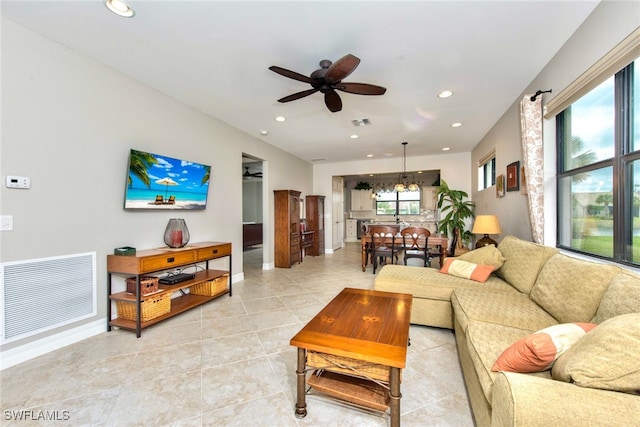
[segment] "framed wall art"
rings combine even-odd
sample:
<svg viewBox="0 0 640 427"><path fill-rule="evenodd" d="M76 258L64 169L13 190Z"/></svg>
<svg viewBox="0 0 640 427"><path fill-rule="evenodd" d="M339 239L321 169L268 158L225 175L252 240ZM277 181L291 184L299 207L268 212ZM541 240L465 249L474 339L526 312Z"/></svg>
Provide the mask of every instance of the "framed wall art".
<svg viewBox="0 0 640 427"><path fill-rule="evenodd" d="M518 191L520 187L520 178L519 174L520 170L519 161L517 161L512 163L507 166L506 175L506 191Z"/></svg>
<svg viewBox="0 0 640 427"><path fill-rule="evenodd" d="M505 177L502 173L496 177L496 182L495 187L496 185L496 197L501 198L499 197L504 197L505 193Z"/></svg>

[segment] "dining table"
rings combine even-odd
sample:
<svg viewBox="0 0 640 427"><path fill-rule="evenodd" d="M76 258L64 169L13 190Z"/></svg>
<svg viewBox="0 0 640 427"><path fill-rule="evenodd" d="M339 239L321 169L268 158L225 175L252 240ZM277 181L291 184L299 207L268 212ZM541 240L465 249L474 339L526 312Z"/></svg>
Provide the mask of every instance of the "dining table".
<svg viewBox="0 0 640 427"><path fill-rule="evenodd" d="M429 248L434 247L439 255L439 259L440 267L442 267L446 254L448 243L448 237L433 236L429 236L427 242ZM367 233L361 236L362 266L362 271L365 272L368 261L368 248L372 241L371 235ZM395 241L401 241L402 237L399 234L395 236ZM392 243L392 238L388 236L385 240L386 243Z"/></svg>

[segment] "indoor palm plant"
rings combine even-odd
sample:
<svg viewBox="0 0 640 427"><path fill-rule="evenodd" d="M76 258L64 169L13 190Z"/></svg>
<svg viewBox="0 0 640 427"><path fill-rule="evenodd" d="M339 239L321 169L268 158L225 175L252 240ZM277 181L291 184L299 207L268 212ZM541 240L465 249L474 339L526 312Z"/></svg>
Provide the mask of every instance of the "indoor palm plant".
<svg viewBox="0 0 640 427"><path fill-rule="evenodd" d="M445 181L441 180L440 184L437 188L438 201L437 206L442 217L439 221L438 226L438 230L441 234L452 238L450 249L450 254L454 255L457 247L463 247L460 240L466 244L470 242L472 238L471 232L465 229L466 225L464 220L474 217L475 202L468 200L468 193L460 190L451 189Z"/></svg>

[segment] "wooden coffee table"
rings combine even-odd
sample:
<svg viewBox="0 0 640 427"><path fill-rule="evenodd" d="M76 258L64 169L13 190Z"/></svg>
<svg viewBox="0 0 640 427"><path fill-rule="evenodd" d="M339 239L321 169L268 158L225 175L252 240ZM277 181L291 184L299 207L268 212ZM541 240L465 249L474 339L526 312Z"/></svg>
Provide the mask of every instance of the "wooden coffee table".
<svg viewBox="0 0 640 427"><path fill-rule="evenodd" d="M391 427L400 426L400 389L401 369L405 368L412 300L412 295L349 288L345 288L301 330L289 341L292 346L298 347L297 370L297 399L295 413L298 418L306 417L306 393L307 371L314 370L308 381L311 387L321 392L353 404L381 411L390 410Z"/></svg>

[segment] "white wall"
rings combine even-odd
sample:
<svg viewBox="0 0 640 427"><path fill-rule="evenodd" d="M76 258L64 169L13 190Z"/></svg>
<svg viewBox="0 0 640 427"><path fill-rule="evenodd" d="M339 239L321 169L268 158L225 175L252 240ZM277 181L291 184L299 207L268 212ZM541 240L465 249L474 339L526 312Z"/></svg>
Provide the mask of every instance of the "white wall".
<svg viewBox="0 0 640 427"><path fill-rule="evenodd" d="M332 242L332 229L331 224L336 221L332 213L332 176L338 176L375 173L374 174L398 172L402 172L402 158L386 158L384 159L368 159L360 161L350 162L320 163L314 165L313 172L313 194L325 195L325 213L326 217L325 242ZM441 176L452 188L463 190L471 195L471 153L454 153L431 156L424 156L406 157L406 170L441 170ZM331 245L327 244L327 250Z"/></svg>
<svg viewBox="0 0 640 427"><path fill-rule="evenodd" d="M261 223L263 211L262 194L263 191L262 180L248 180L243 182L243 203L242 207L243 211L243 222L252 222Z"/></svg>
<svg viewBox="0 0 640 427"><path fill-rule="evenodd" d="M97 252L98 316L85 322L93 322L106 316L106 256L117 247L127 245L142 249L164 246L163 233L169 217L185 217L193 241L227 241L233 243L233 272L236 279L242 278L242 152L264 160L265 176L263 184L263 221L267 226L272 223L273 190L295 186L299 191L308 192L312 189L312 165L189 107L172 98L14 23L2 17L2 118L0 167L3 181L6 174L29 176L32 180L31 190L7 190L3 184L0 190L0 213L14 217L14 231L0 233L0 261L5 262L93 251ZM151 152L212 165L208 207L203 211L123 211L127 158L131 147ZM267 230L265 241L265 263L273 263L273 232ZM23 344L19 342L3 346L2 350Z"/></svg>
<svg viewBox="0 0 640 427"><path fill-rule="evenodd" d="M537 90L553 90L552 94L544 94L543 105L566 87L628 35L640 26L640 2L605 1L600 3L589 17L516 100L503 116L474 149L471 156L472 164L476 169L478 160L495 147L497 174L505 173L507 164L516 161L522 162L519 104L524 93L533 93ZM531 231L526 197L517 192L507 192L504 198L496 199L494 187L477 192L477 174L474 172L472 185L474 189L473 199L477 202L477 214L498 214L503 232L501 236L491 236L499 240L509 234L525 239L531 240ZM545 190L545 227L544 244L552 246L556 245L556 176L555 119L544 122Z"/></svg>

